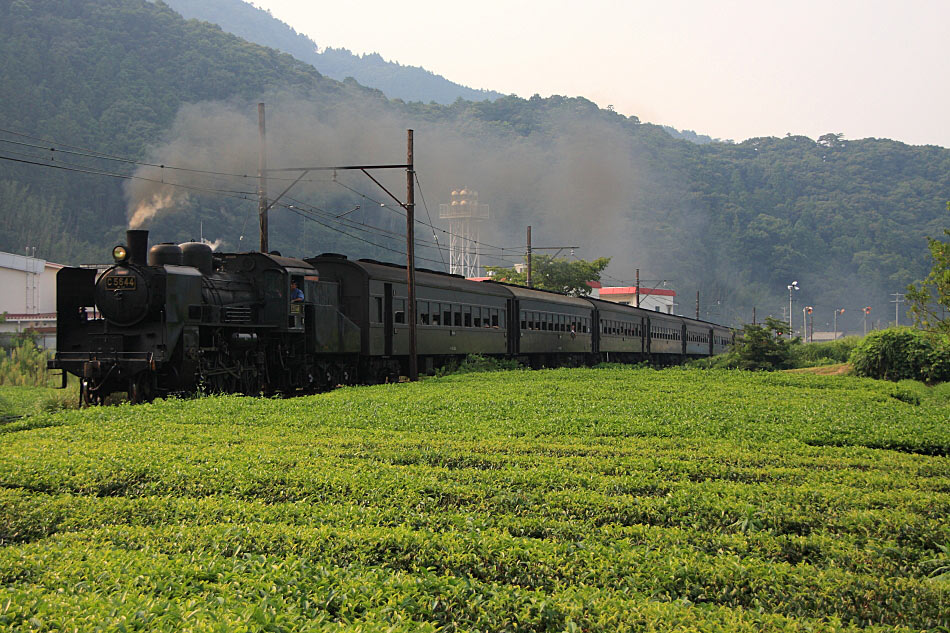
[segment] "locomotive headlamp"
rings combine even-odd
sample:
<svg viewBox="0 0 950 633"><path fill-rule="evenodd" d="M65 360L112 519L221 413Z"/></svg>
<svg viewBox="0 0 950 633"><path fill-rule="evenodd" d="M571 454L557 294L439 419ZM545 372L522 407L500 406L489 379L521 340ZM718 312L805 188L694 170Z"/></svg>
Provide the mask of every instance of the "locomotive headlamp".
<svg viewBox="0 0 950 633"><path fill-rule="evenodd" d="M112 252L114 260L118 263L124 262L127 258L128 254L126 246L122 245L118 245L114 247Z"/></svg>

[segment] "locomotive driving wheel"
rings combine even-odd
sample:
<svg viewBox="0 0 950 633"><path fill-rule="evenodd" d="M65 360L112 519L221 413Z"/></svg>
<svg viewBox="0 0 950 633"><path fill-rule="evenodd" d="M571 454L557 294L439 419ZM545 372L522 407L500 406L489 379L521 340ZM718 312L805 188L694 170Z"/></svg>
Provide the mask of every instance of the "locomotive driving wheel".
<svg viewBox="0 0 950 633"><path fill-rule="evenodd" d="M90 381L83 379L80 383L80 407L97 406L102 404L104 399L97 389L92 387Z"/></svg>
<svg viewBox="0 0 950 633"><path fill-rule="evenodd" d="M129 379L128 398L132 404L138 404L151 401L154 397L155 390L153 374L148 371L143 371Z"/></svg>

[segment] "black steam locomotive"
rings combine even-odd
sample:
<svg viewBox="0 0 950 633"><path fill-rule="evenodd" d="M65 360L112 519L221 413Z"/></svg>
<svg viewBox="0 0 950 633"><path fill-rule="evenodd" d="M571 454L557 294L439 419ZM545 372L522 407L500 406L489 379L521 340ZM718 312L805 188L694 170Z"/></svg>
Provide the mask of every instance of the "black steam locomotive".
<svg viewBox="0 0 950 633"><path fill-rule="evenodd" d="M63 268L57 276L57 352L49 367L80 377L82 402L95 405L114 392L126 392L133 403L176 392L283 393L318 391L340 384L392 382L407 373L409 354L408 294L405 267L331 254L298 260L265 253L215 253L204 243L147 245L148 231L129 230L126 244L113 248L114 265L101 272L86 268ZM579 298L498 283L469 281L459 276L416 269L417 351L420 371L428 372L472 353L517 359L533 367L592 364L604 360L666 364L723 352L731 342L732 330L710 323L589 298Z"/></svg>

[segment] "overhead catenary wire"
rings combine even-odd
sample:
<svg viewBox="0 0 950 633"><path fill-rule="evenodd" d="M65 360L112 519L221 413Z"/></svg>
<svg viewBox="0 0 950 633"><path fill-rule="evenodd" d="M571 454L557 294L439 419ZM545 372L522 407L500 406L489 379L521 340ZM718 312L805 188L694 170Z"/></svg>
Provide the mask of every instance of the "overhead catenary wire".
<svg viewBox="0 0 950 633"><path fill-rule="evenodd" d="M502 251L502 253L493 255L497 258L504 258L519 259L523 258L523 247L503 247L472 239L433 225L430 216L428 224L417 217L415 222L432 230L467 241L491 249ZM405 217L403 211L358 190L343 183L338 180L333 181L353 193L362 197L367 200L400 216ZM512 255L505 255L503 251L513 251ZM482 250L483 255L487 254Z"/></svg>
<svg viewBox="0 0 950 633"><path fill-rule="evenodd" d="M169 182L164 179L165 170L228 178L257 179L256 175L244 173L234 173L199 169L167 164L144 161L59 142L6 128L0 128L1 132L44 143L43 145L0 138L0 142L47 151L103 160L114 161L142 167L150 167L162 170L162 177L158 179L149 178L142 176L119 174L105 170L72 163L60 163L73 166L75 172L107 175L114 177L140 180L211 193L234 193L243 196L255 193ZM438 232L479 245L483 248L493 249L502 252L491 255L482 250L482 254L504 262L505 258L515 261L520 258L520 247L502 247L455 234L443 228L434 226L423 196L423 201L429 222L416 218L416 223ZM402 211L338 181L335 172L333 179L303 179L268 175L268 180L309 183L323 183L336 182L353 193L373 202L394 213L402 215ZM31 164L46 166L56 166L48 162L36 162ZM318 167L312 169L334 170L334 167ZM21 154L17 152L7 152L35 158L35 156ZM506 255L504 251L515 251L510 255ZM288 171L277 169L268 172ZM440 255L443 247L439 243ZM435 233L433 233L434 239L438 243ZM419 183L417 173L415 182Z"/></svg>
<svg viewBox="0 0 950 633"><path fill-rule="evenodd" d="M144 167L151 167L166 170L192 173L204 175L256 180L258 176L253 174L213 171L168 164L150 162L116 155L53 141L0 127L0 132L47 143L42 145L0 138L0 143L29 147L41 150L123 163ZM327 183L330 179L324 178L304 179L299 182L307 183ZM294 178L269 175L267 179L281 181L294 181Z"/></svg>
<svg viewBox="0 0 950 633"><path fill-rule="evenodd" d="M140 180L170 187L219 195L241 200L253 200L257 192L207 188L184 184L171 181L165 181L128 174L124 174L62 162L54 164L37 160L30 160L38 157L15 152L7 153L19 154L26 158L17 158L9 156L0 155L0 159L19 163L68 171L78 173L103 176L127 180ZM317 222L325 227L376 247L402 255L406 255L404 251L392 248L361 238L341 229L337 229L322 222ZM361 227L368 232L384 233L393 238L405 238L404 234L394 232L360 222L356 227ZM307 210L278 202L278 206L285 207L296 213ZM420 257L420 259L444 266L444 261ZM329 212L323 211L327 216L324 221L333 221L333 216ZM301 202L297 201L300 206L309 206ZM433 243L421 240L424 245Z"/></svg>
<svg viewBox="0 0 950 633"><path fill-rule="evenodd" d="M429 226L432 226L432 221L425 198L421 183L418 176L418 172L414 170L413 175L417 184L426 214L429 221ZM437 234L433 231L433 239L435 240L442 263L448 273L449 268L444 258L442 248L439 244Z"/></svg>
<svg viewBox="0 0 950 633"><path fill-rule="evenodd" d="M405 240L405 234L397 231L393 231L385 228L363 222L358 222L350 218L345 218L326 210L287 196L286 198L295 204L277 203L277 205L295 212L299 211L319 215L323 221L336 223L358 231L393 239ZM436 242L420 239L416 239L416 243L425 247L439 249L441 258L441 246ZM405 254L402 250L388 249L401 254ZM352 234L341 230L340 232L353 236ZM426 259L433 262L438 263L434 260ZM444 259L440 262L444 265ZM493 258L490 254L488 257Z"/></svg>
<svg viewBox="0 0 950 633"><path fill-rule="evenodd" d="M250 175L198 169L143 161L58 142L0 127L0 132L47 143L43 145L0 138L0 142L22 147L100 160L109 160L142 167L149 167L162 170L160 178L151 178L143 175L124 173L74 162L56 161L51 157L45 160L43 156L8 150L5 155L0 154L1 160L77 173L102 176L119 179L140 181L200 193L217 195L240 200L251 200L257 195L256 191L211 187L188 184L164 178L165 170L212 176L242 178L257 178ZM434 226L420 185L420 191L429 222L417 218L415 222L432 230L434 241L416 239L419 245L438 250L440 261L422 258L446 267L443 251L444 247L438 240L437 232L447 235L453 235L450 231ZM483 256L504 266L522 258L521 247L503 247L471 240L484 248L500 251L495 253L482 251ZM349 191L404 218L403 211L333 179L302 180L293 178L276 178L270 175L268 179L307 182L336 182ZM404 239L406 235L363 223L348 225L379 235ZM367 240L361 240L369 244L403 255L403 251L386 247ZM334 221L333 214L321 209L326 222ZM300 201L295 201L298 207L305 204ZM294 206L278 204L284 208ZM341 230L344 234L359 238ZM463 236L456 236L462 239L470 239ZM418 172L415 181L419 183ZM513 251L510 255L504 251Z"/></svg>
<svg viewBox="0 0 950 633"><path fill-rule="evenodd" d="M53 163L39 161L36 156L7 151L7 153L25 157L19 158L0 154L0 160L50 168L79 173L104 176L127 180L138 180L173 187L234 197L240 197L244 200L246 196L254 196L257 192L249 191L233 190L201 187L129 174L124 174L65 162Z"/></svg>

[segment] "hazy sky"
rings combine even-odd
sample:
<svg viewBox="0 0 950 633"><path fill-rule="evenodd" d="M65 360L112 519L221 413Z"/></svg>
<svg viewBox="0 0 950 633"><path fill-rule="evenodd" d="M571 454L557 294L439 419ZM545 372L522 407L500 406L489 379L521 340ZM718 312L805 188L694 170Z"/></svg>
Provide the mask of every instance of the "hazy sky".
<svg viewBox="0 0 950 633"><path fill-rule="evenodd" d="M461 84L522 96L559 94L586 97L603 107L611 104L620 113L725 139L802 134L815 138L827 132L843 132L846 138L886 137L914 144L935 144L950 148L950 47L950 0L800 0L782 3L766 0L610 0L562 1L479 0L468 3L439 0L324 2L309 0L253 0L255 4L312 38L320 47L346 48L356 53L377 52L389 60L425 68Z"/></svg>

